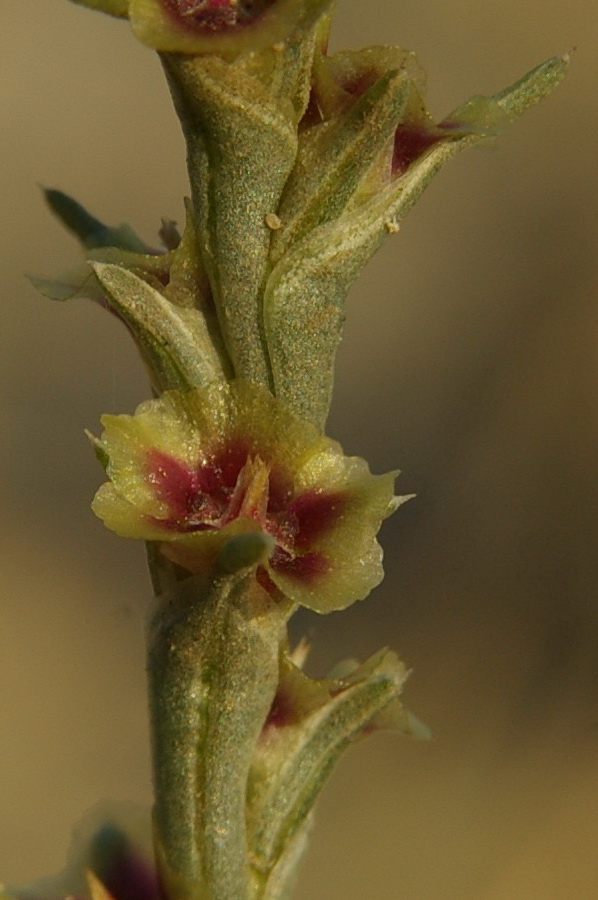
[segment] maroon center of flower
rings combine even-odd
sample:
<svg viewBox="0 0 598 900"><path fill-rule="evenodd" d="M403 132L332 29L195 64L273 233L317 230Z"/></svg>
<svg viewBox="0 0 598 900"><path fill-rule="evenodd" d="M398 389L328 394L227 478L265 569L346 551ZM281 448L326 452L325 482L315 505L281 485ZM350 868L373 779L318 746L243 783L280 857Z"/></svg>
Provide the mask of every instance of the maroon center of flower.
<svg viewBox="0 0 598 900"><path fill-rule="evenodd" d="M162 0L163 7L171 19L179 26L187 30L195 32L224 30L233 27L247 25L259 17L262 13L275 0Z"/></svg>
<svg viewBox="0 0 598 900"><path fill-rule="evenodd" d="M156 497L168 507L166 517L151 520L170 532L185 534L222 528L237 518L250 518L258 522L262 530L274 538L276 546L270 560L271 569L292 578L307 582L315 581L329 570L329 560L317 547L318 543L341 517L345 504L344 494L339 491L328 492L311 489L295 495L290 478L277 467L267 465L246 441L235 439L222 446L194 468L170 455L154 449L146 455L146 472L149 483L153 485Z"/></svg>

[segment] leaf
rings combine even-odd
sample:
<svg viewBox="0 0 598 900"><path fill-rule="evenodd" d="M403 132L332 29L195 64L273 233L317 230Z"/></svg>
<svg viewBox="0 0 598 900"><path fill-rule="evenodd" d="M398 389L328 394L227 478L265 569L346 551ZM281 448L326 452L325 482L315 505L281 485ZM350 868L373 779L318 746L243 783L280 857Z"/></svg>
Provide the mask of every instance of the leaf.
<svg viewBox="0 0 598 900"><path fill-rule="evenodd" d="M300 142L298 159L285 188L278 213L284 227L273 237L271 259L274 265L289 246L320 224L338 218L390 139L403 113L412 85L402 70L393 70L386 73L341 115L309 130Z"/></svg>
<svg viewBox="0 0 598 900"><path fill-rule="evenodd" d="M176 307L160 293L130 271L114 265L92 262L91 267L114 309L128 325L148 365L159 390L176 389L186 390L207 385L212 381L225 377L220 359L210 339L205 322L198 310Z"/></svg>
<svg viewBox="0 0 598 900"><path fill-rule="evenodd" d="M155 252L139 238L129 224L122 224L117 227L107 226L93 216L80 204L64 192L54 189L44 189L44 196L53 213L59 218L63 225L79 239L85 248L115 247L127 251L144 254Z"/></svg>
<svg viewBox="0 0 598 900"><path fill-rule="evenodd" d="M261 81L260 60L244 57L233 64L215 56L188 58L182 56L164 60L187 136L194 219L201 261L208 275L222 333L237 376L270 387L271 380L262 324L262 291L266 272L271 233L265 217L276 210L280 196L296 155L295 113L288 98L281 102Z"/></svg>

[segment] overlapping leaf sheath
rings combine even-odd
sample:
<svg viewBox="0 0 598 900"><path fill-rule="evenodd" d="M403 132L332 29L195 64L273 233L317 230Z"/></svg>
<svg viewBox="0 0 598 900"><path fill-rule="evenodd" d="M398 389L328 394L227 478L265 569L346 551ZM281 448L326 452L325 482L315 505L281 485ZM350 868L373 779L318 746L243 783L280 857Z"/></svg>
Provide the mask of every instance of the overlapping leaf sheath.
<svg viewBox="0 0 598 900"><path fill-rule="evenodd" d="M300 132L298 161L286 185L278 213L283 226L273 235L270 259L272 268L264 293L264 321L275 392L302 416L323 429L330 403L335 355L342 335L347 290L387 235L393 232L440 168L460 150L495 135L502 126L551 91L565 73L566 60L553 58L507 89L489 98L473 98L436 125L425 111L416 80L409 71L409 58L392 49L380 48L353 55L335 68L342 70L336 92L331 98L327 57L319 61L314 89L318 97L318 70L323 70L322 121Z"/></svg>
<svg viewBox="0 0 598 900"><path fill-rule="evenodd" d="M263 318L264 289L270 264L271 217L276 214L282 192L295 163L298 143L297 130L310 96L312 64L318 29L301 27L283 42L230 61L216 55L192 56L161 54L186 139L195 224L201 260L208 275L223 337L237 377L246 378L274 390Z"/></svg>

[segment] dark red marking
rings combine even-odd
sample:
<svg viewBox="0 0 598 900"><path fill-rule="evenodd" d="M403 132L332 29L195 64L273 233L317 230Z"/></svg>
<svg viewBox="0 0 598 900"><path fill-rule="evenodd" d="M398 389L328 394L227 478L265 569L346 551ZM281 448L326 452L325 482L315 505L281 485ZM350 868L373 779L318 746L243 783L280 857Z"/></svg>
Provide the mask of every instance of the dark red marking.
<svg viewBox="0 0 598 900"><path fill-rule="evenodd" d="M256 575L256 579L258 583L270 596L274 597L281 594L281 592L272 580L265 568L260 566L257 570Z"/></svg>
<svg viewBox="0 0 598 900"><path fill-rule="evenodd" d="M286 508L292 493L292 482L280 469L272 468L269 474L269 495L267 508L268 512L275 515Z"/></svg>
<svg viewBox="0 0 598 900"><path fill-rule="evenodd" d="M243 470L252 454L249 445L239 438L230 441L194 470L181 461L157 449L149 450L146 459L147 476L159 499L168 505L168 513L163 519L150 521L171 532L187 533L220 528L238 516L248 487L246 483L248 472L243 475ZM309 583L316 581L330 570L330 562L323 554L310 549L338 520L345 508L346 498L344 492L328 492L307 491L292 499L292 483L282 470L276 468L270 472L267 511L247 510L275 540L277 545L270 561L272 569L290 578ZM258 580L271 594L277 590L264 568L258 568Z"/></svg>
<svg viewBox="0 0 598 900"><path fill-rule="evenodd" d="M234 489L241 470L245 464L250 453L250 449L245 441L238 439L229 443L214 454L208 463L200 467L198 471L202 480L206 479L207 484L225 488Z"/></svg>
<svg viewBox="0 0 598 900"><path fill-rule="evenodd" d="M345 506L345 496L342 492L326 493L317 493L313 491L308 491L295 498L288 506L287 515L294 533L294 545L301 549L306 549L311 545L336 523Z"/></svg>
<svg viewBox="0 0 598 900"><path fill-rule="evenodd" d="M321 123L323 121L323 117L318 100L317 88L313 87L312 86L307 107L299 124L299 132L303 132L309 128Z"/></svg>
<svg viewBox="0 0 598 900"><path fill-rule="evenodd" d="M168 504L171 516L175 518L182 518L188 515L192 508L197 490L197 481L195 475L185 464L171 456L156 449L152 449L148 453L146 459L146 468L148 480L154 487L157 497L162 501Z"/></svg>
<svg viewBox="0 0 598 900"><path fill-rule="evenodd" d="M283 687L279 687L273 701L269 712L263 727L263 732L270 728L280 728L290 725L297 721L297 714L288 692Z"/></svg>
<svg viewBox="0 0 598 900"><path fill-rule="evenodd" d="M170 282L170 268L165 268L165 269L157 271L152 272L163 286L163 287L167 287Z"/></svg>
<svg viewBox="0 0 598 900"><path fill-rule="evenodd" d="M186 30L200 34L225 30L229 32L252 24L275 0L161 0L164 10L177 26Z"/></svg>
<svg viewBox="0 0 598 900"><path fill-rule="evenodd" d="M282 575L310 584L328 573L330 566L329 561L322 554L311 552L295 556L277 545L270 559L271 568Z"/></svg>
<svg viewBox="0 0 598 900"><path fill-rule="evenodd" d="M179 26L191 31L213 31L237 25L238 19L238 13L234 0L162 0L165 9Z"/></svg>
<svg viewBox="0 0 598 900"><path fill-rule="evenodd" d="M435 128L434 130L421 126L404 124L399 126L395 132L391 172L394 176L404 173L411 164L432 146L444 138L444 135Z"/></svg>

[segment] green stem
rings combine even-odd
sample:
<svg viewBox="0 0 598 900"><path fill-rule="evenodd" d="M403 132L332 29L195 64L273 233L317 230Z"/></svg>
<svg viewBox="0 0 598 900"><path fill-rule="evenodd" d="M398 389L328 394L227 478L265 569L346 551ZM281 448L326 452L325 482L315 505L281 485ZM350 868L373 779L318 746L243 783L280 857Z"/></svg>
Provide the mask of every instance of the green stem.
<svg viewBox="0 0 598 900"><path fill-rule="evenodd" d="M277 688L279 651L288 609L273 603L250 576L244 575L203 582L190 578L158 598L158 607L151 624L148 660L155 796L154 821L158 861L169 900L249 900L256 895L247 858L245 808L248 773L254 749Z"/></svg>

